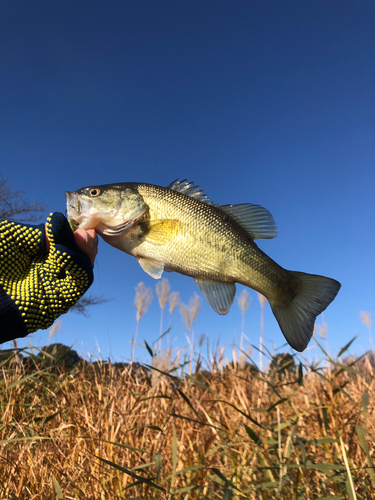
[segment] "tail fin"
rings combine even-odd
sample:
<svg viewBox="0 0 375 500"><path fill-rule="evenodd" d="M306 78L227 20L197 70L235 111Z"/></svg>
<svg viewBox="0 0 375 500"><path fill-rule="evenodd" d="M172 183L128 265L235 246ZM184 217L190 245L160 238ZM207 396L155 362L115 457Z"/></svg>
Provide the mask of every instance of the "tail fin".
<svg viewBox="0 0 375 500"><path fill-rule="evenodd" d="M270 301L271 308L288 343L296 350L301 352L306 348L312 336L316 317L327 308L339 291L341 284L335 280L326 277L291 271L294 276L298 278L302 286L301 290L295 297L290 305L284 308L277 306Z"/></svg>

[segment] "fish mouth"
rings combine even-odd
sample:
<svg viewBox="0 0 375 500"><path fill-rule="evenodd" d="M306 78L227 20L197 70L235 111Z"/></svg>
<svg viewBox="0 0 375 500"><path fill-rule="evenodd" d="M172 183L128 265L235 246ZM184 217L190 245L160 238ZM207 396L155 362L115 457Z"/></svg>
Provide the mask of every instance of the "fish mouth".
<svg viewBox="0 0 375 500"><path fill-rule="evenodd" d="M67 199L67 212L68 218L76 219L80 214L81 209L79 200L76 193L67 191L66 190L65 195Z"/></svg>
<svg viewBox="0 0 375 500"><path fill-rule="evenodd" d="M65 195L67 199L67 209L66 211L68 219L73 220L78 226L83 227L87 222L89 217L89 213L85 213L88 207L87 206L85 211L80 199L80 198L76 192L71 192L65 191Z"/></svg>
<svg viewBox="0 0 375 500"><path fill-rule="evenodd" d="M124 220L124 218L119 210L121 206L120 202L114 207L106 211L95 210L95 205L92 200L87 200L81 196L78 192L70 192L66 191L65 195L67 199L67 207L66 211L68 220L72 222L75 228L88 229L94 228L99 234L109 236L122 236L128 232L139 220L145 213L148 207L146 206L136 214L132 214L132 217Z"/></svg>

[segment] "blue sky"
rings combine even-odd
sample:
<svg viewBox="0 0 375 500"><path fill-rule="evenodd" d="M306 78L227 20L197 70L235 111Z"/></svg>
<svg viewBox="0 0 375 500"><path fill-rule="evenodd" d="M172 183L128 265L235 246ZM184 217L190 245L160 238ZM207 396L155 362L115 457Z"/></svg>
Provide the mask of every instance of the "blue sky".
<svg viewBox="0 0 375 500"><path fill-rule="evenodd" d="M352 350L359 354L370 347L369 333L359 316L361 309L374 315L375 293L375 162L375 89L374 37L375 5L373 1L314 0L294 1L169 1L81 0L31 1L3 1L0 40L1 89L0 146L1 174L8 175L11 188L24 190L29 200L43 200L51 211L65 211L65 190L73 191L84 186L115 182L140 181L166 186L176 178L192 180L217 204L250 202L264 206L272 213L280 232L275 240L259 241L259 246L284 268L329 276L342 282L342 290L323 315L328 325L328 347L333 354L355 335L360 335ZM114 299L93 309L88 319L72 313L62 316L62 327L54 340L75 346L80 353L97 353L99 344L102 356L127 360L131 351L129 342L136 328L134 301L135 287L141 281L154 290L157 282L143 272L135 259L101 242L92 294ZM241 335L241 315L236 299L228 316L220 317L202 300L202 306L195 325L196 339L203 333L212 345L217 343L228 346ZM140 323L139 338L150 342L158 336L160 311L156 297ZM259 343L260 307L256 293L249 289L253 302L246 314L245 333L253 344ZM265 335L267 348L280 347L285 341L267 304L265 311ZM185 304L197 289L192 279L174 274L167 274L173 291L179 291ZM171 335L174 348L187 345L182 317L174 311ZM40 331L28 339L39 346L47 343L48 332ZM136 349L140 359L148 360L143 348ZM307 355L320 355L314 348Z"/></svg>

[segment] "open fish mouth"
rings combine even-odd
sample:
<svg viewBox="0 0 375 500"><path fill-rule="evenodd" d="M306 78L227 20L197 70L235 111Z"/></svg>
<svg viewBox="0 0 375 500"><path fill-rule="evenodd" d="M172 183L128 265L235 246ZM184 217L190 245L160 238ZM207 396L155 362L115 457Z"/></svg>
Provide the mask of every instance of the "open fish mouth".
<svg viewBox="0 0 375 500"><path fill-rule="evenodd" d="M73 232L75 232L78 228L79 224L77 224L75 220L70 218L68 218L68 222L70 227Z"/></svg>
<svg viewBox="0 0 375 500"><path fill-rule="evenodd" d="M79 200L76 193L69 192L65 192L65 193L67 200L67 212L68 218L74 219L75 220L79 217L81 210L81 208Z"/></svg>
<svg viewBox="0 0 375 500"><path fill-rule="evenodd" d="M74 231L79 227L84 227L89 219L89 214L87 208L83 207L77 193L71 192L65 192L67 199L67 217L73 231Z"/></svg>

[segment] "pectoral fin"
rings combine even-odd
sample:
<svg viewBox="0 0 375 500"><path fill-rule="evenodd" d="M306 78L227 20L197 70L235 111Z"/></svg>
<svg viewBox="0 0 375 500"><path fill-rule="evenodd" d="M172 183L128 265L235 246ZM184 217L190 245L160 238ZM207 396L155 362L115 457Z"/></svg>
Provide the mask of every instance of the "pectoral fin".
<svg viewBox="0 0 375 500"><path fill-rule="evenodd" d="M150 221L148 233L145 236L145 240L149 243L155 245L163 245L173 239L180 231L182 227L182 222L175 220L167 220L158 220Z"/></svg>
<svg viewBox="0 0 375 500"><path fill-rule="evenodd" d="M195 281L198 286L208 302L211 306L218 314L223 315L227 314L233 302L235 296L236 290L235 283L228 283L218 282L199 280L196 279Z"/></svg>
<svg viewBox="0 0 375 500"><path fill-rule="evenodd" d="M141 257L137 257L137 259L140 265L145 272L155 279L160 279L164 270L164 266L163 264L156 261L154 261Z"/></svg>

